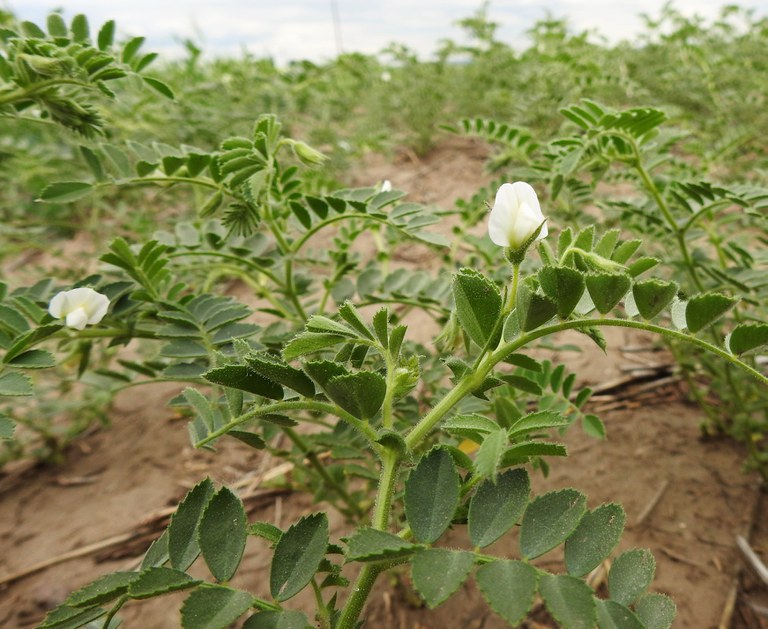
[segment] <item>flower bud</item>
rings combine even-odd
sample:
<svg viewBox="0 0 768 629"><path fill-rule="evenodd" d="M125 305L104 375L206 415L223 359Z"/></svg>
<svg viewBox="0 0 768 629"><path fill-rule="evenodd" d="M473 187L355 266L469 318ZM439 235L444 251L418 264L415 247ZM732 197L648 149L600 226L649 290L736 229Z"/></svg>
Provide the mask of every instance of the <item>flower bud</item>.
<svg viewBox="0 0 768 629"><path fill-rule="evenodd" d="M504 183L498 190L490 216L488 228L490 238L495 244L508 248L515 257L521 256L533 241L545 238L548 233L546 219L542 213L536 193L530 185L524 182Z"/></svg>
<svg viewBox="0 0 768 629"><path fill-rule="evenodd" d="M311 167L323 164L328 158L323 154L302 141L292 141L292 147L296 155L303 164Z"/></svg>
<svg viewBox="0 0 768 629"><path fill-rule="evenodd" d="M67 326L81 331L85 326L99 323L106 314L109 304L109 299L91 288L81 287L70 290L59 292L50 301L48 311L54 318L64 319Z"/></svg>
<svg viewBox="0 0 768 629"><path fill-rule="evenodd" d="M391 180L386 179L381 183L380 190L382 192L388 192L392 190L392 185L390 181Z"/></svg>

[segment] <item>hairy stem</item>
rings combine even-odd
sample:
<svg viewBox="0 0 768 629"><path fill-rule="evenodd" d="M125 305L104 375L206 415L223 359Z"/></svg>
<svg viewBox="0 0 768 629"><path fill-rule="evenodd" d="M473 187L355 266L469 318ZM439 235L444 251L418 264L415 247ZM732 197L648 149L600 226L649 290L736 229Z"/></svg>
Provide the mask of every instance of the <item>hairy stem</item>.
<svg viewBox="0 0 768 629"><path fill-rule="evenodd" d="M396 483L400 460L393 451L387 451L382 458L382 466L379 485L371 524L373 528L385 531L388 527L389 516ZM354 629L375 581L384 568L383 566L375 563L366 563L363 567L354 584L352 592L343 609L337 625L337 629Z"/></svg>
<svg viewBox="0 0 768 629"><path fill-rule="evenodd" d="M331 476L325 466L319 459L315 451L308 445L306 441L291 428L287 427L281 427L284 433L304 455L310 465L322 480L325 486L335 493L346 506L349 512L360 518L364 515L364 511L358 503L353 499L342 485L335 479Z"/></svg>

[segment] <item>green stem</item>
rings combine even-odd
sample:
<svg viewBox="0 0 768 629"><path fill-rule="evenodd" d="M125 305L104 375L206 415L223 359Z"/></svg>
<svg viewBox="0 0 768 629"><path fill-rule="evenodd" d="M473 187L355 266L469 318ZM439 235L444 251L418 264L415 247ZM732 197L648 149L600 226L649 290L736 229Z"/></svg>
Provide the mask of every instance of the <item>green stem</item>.
<svg viewBox="0 0 768 629"><path fill-rule="evenodd" d="M377 579L383 568L373 563L366 563L363 567L354 584L352 592L343 609L336 626L336 629L353 629L357 626L357 621L364 607L366 601Z"/></svg>
<svg viewBox="0 0 768 629"><path fill-rule="evenodd" d="M313 449L307 444L305 440L292 429L288 427L281 427L284 433L296 446L302 453L320 477L325 485L332 491L337 494L342 501L347 505L349 511L358 518L364 516L365 512L340 483L329 474L325 466L319 459Z"/></svg>
<svg viewBox="0 0 768 629"><path fill-rule="evenodd" d="M287 253L285 260L285 279L286 293L294 307L297 314L302 320L306 320L308 316L296 294L293 272L293 260L290 253Z"/></svg>
<svg viewBox="0 0 768 629"><path fill-rule="evenodd" d="M12 103L19 102L29 99L50 88L62 85L72 85L86 89L96 89L96 85L92 85L73 79L65 79L57 78L39 82L27 88L20 88L6 93L0 96L0 106Z"/></svg>
<svg viewBox="0 0 768 629"><path fill-rule="evenodd" d="M383 566L375 563L367 563L363 567L352 589L352 593L346 603L335 629L354 629L375 581L384 568ZM392 451L387 451L382 458L382 466L378 491L371 524L373 528L380 530L387 530L390 510L396 484L399 461L397 454Z"/></svg>
<svg viewBox="0 0 768 629"><path fill-rule="evenodd" d="M258 273L267 277L278 286L282 287L283 285L280 279L270 271L259 265L251 260L232 254L222 252L210 251L192 251L186 252L182 251L169 254L170 258L195 256L204 257L215 257L233 261L239 266L243 266Z"/></svg>
<svg viewBox="0 0 768 629"><path fill-rule="evenodd" d="M505 319L507 314L508 314L515 308L519 282L520 270L519 265L513 265L512 287L510 292L508 293L506 303L503 312L502 319Z"/></svg>
<svg viewBox="0 0 768 629"><path fill-rule="evenodd" d="M319 629L331 629L331 621L328 609L326 607L322 597L322 592L315 578L312 578L311 583L314 593L318 612L316 618L319 624Z"/></svg>
<svg viewBox="0 0 768 629"><path fill-rule="evenodd" d="M385 429L391 429L393 425L393 409L394 393L396 373L396 365L388 351L382 348L382 353L385 359L386 365L386 390L382 406L382 427Z"/></svg>
<svg viewBox="0 0 768 629"><path fill-rule="evenodd" d="M220 185L211 180L197 178L178 176L155 176L153 177L145 177L122 180L118 180L113 182L102 182L94 185L94 189L112 187L135 186L157 183L184 183L196 185L219 191L224 190Z"/></svg>
<svg viewBox="0 0 768 629"><path fill-rule="evenodd" d="M129 595L124 595L117 599L117 600L107 614L103 622L103 627L107 628L110 624L113 619L119 611L129 599Z"/></svg>
<svg viewBox="0 0 768 629"><path fill-rule="evenodd" d="M192 268L197 271L212 269L212 271L207 278L204 290L210 290L210 284L219 277L235 277L241 280L255 291L256 295L268 301L272 306L284 319L303 324L304 320L299 320L295 314L286 309L282 303L275 298L269 289L261 284L244 270L234 265L226 264L198 264Z"/></svg>
<svg viewBox="0 0 768 629"><path fill-rule="evenodd" d="M308 401L285 401L256 407L232 420L223 426L195 444L195 446L199 447L217 439L239 425L263 415L274 414L289 411L305 410L334 415L353 426L367 439L374 451L378 451L380 447L376 442L377 437L376 433L367 422L363 422L339 407L328 403L306 400Z"/></svg>
<svg viewBox="0 0 768 629"><path fill-rule="evenodd" d="M704 288L690 254L685 237L685 225L681 228L676 222L666 201L663 197L647 171L642 164L639 153L636 148L637 156L637 160L634 165L643 182L644 185L661 211L668 225L675 236L687 271L694 285L699 292L704 292Z"/></svg>
<svg viewBox="0 0 768 629"><path fill-rule="evenodd" d="M382 457L382 466L376 501L374 507L372 518L372 527L383 531L388 528L388 523L392 501L394 494L399 463L399 459L396 453L391 450L387 450Z"/></svg>
<svg viewBox="0 0 768 629"><path fill-rule="evenodd" d="M299 238L293 242L291 248L293 253L297 253L306 243L311 237L327 226L333 223L345 220L360 219L362 220L373 221L392 226L384 217L373 216L368 214L351 212L332 216L311 227Z"/></svg>
<svg viewBox="0 0 768 629"><path fill-rule="evenodd" d="M257 597L254 597L253 600L252 607L256 607L254 608L265 611L280 611L281 607L277 604L273 603Z"/></svg>
<svg viewBox="0 0 768 629"><path fill-rule="evenodd" d="M483 378L479 378L478 374L486 372L484 366L495 353L488 356L478 365L477 369L460 380L457 386L453 389L424 416L405 438L406 445L410 451L417 447L431 431L434 426L460 401L470 392L479 385Z"/></svg>
<svg viewBox="0 0 768 629"><path fill-rule="evenodd" d="M768 378L764 375L726 351L701 339L681 332L644 322L620 319L600 318L591 318L565 321L560 323L542 327L522 335L515 340L499 346L495 351L484 358L473 372L464 377L432 410L425 415L405 438L405 442L409 450L416 448L427 436L441 419L466 395L480 384L490 371L510 354L534 340L565 330L585 328L598 326L621 327L644 330L670 338L687 342L712 353L726 360L728 364L733 364L763 383L768 385Z"/></svg>
<svg viewBox="0 0 768 629"><path fill-rule="evenodd" d="M685 333L640 321L606 318L591 318L585 319L571 320L539 328L521 336L515 340L499 347L490 357L495 364L503 360L510 354L533 340L558 332L565 330L598 326L619 327L643 330L678 340L684 341L710 352L738 367L764 384L768 384L768 377L743 362L733 355L718 347L699 338Z"/></svg>

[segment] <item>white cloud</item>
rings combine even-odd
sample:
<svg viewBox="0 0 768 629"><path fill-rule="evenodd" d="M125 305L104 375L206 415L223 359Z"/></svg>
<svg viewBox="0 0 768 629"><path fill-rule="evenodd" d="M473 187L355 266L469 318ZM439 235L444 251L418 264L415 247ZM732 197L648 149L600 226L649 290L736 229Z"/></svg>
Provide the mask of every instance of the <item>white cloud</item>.
<svg viewBox="0 0 768 629"><path fill-rule="evenodd" d="M282 62L292 58L327 59L337 54L331 10L332 0L282 0L275 2L264 0L168 0L162 3L152 0L1 0L22 18L42 23L48 10L61 7L67 17L83 11L95 28L108 19L115 19L121 33L147 36L147 49L182 52L176 40L190 37L201 43L208 54L238 54L245 48L258 55L268 52ZM464 39L455 21L474 14L481 5L478 0L335 0L340 14L344 50L376 53L393 41L405 44L425 56L435 50L438 41L443 38ZM596 30L613 42L634 36L643 26L637 14L644 12L658 16L665 0L633 0L619 4L612 0L550 0L545 6L538 0L497 0L489 5L489 18L501 24L499 35L506 42L520 42L523 33L548 14L567 18L575 31ZM700 14L709 20L716 16L722 3L718 0L676 0L674 7L686 15ZM768 0L754 0L740 4L755 8L759 16L768 14Z"/></svg>

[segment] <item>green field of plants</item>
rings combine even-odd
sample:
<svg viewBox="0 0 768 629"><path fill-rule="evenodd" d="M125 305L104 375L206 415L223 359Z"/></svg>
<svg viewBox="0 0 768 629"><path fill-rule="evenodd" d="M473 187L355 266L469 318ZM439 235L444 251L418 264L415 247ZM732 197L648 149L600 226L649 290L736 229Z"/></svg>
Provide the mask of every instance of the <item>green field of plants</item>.
<svg viewBox="0 0 768 629"><path fill-rule="evenodd" d="M323 64L297 60L282 67L266 58L209 59L190 41L181 60L165 60L145 48L144 38L118 38L116 26L53 14L41 25L0 12L0 471L0 498L8 521L0 539L15 540L33 520L86 541L94 537L61 506L51 520L25 503L22 486L90 484L108 468L130 477L152 456L159 469L185 464L183 492L153 496L150 476L135 486L172 508L130 562L74 574L54 590L44 576L34 588L11 549L0 570L1 624L42 629L140 627L280 629L471 626L455 619L465 594L493 626L654 629L707 626L689 610L706 597L677 600L651 551L638 533L672 481L657 476L620 490L627 473L567 455L599 446L623 460L688 458L678 469L718 469L714 487L762 482L768 475L768 144L768 20L731 5L711 24L668 7L647 21L641 41L608 46L554 18L532 24L524 51L503 42L483 9L459 23L470 45L443 40L428 61L397 44L375 56L349 53ZM667 437L644 445L640 404L619 422L599 409L619 385L596 369L641 342L677 388L644 382L660 421L685 413ZM136 461L103 447L104 468L85 477L77 463L112 434L139 446ZM460 179L439 179L441 164L466 164L468 150L481 155L481 172L462 181L461 193L440 195ZM248 490L290 492L278 516L253 511ZM138 418L170 413L193 453L173 446L166 426L138 427ZM250 474L242 485L217 470L188 477L220 457ZM661 483L661 489L640 517L620 504ZM85 500L95 523L111 508L98 484ZM663 512L689 527L699 517L672 503ZM665 543L659 548L679 564L696 567L697 560ZM725 526L729 571L733 579L736 531ZM118 408L127 397L136 403L134 432ZM581 488L574 479L597 466L603 479ZM739 453L726 470L709 448ZM417 602L431 612L393 621ZM18 602L45 590L31 612ZM246 561L254 553L263 558L257 572ZM731 513L746 508L721 499Z"/></svg>

